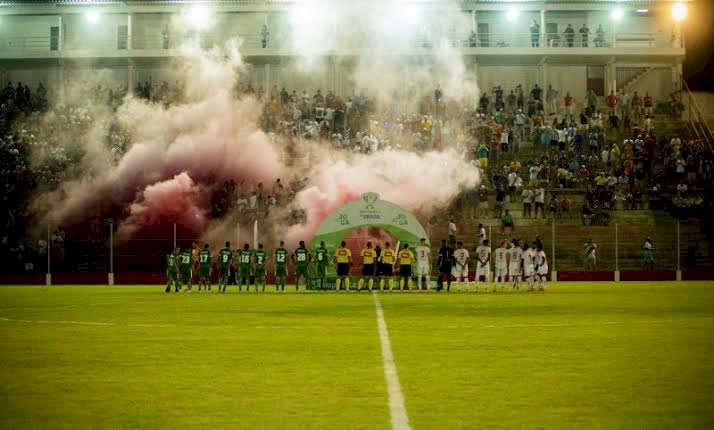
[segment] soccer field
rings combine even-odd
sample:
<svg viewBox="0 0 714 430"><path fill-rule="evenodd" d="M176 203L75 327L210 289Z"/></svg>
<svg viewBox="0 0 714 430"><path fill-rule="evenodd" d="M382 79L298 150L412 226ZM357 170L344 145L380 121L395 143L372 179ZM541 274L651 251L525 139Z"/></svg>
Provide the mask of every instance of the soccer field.
<svg viewBox="0 0 714 430"><path fill-rule="evenodd" d="M233 286L229 294L164 294L163 286L71 287L0 287L0 428L241 428L390 429L390 395L397 395L386 383L375 299L371 293L238 293ZM714 284L704 282L675 283L557 283L546 293L383 293L379 297L411 429L493 428L714 428Z"/></svg>

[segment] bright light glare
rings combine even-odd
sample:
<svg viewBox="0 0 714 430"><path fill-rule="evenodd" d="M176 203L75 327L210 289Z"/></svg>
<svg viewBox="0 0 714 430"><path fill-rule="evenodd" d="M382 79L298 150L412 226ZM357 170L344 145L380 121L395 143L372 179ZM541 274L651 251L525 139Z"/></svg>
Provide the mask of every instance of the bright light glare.
<svg viewBox="0 0 714 430"><path fill-rule="evenodd" d="M687 8L685 4L681 3L677 3L672 6L672 17L673 17L675 21L681 21L685 19L687 15Z"/></svg>
<svg viewBox="0 0 714 430"><path fill-rule="evenodd" d="M639 13L647 13L650 11L647 9L637 9L636 11Z"/></svg>
<svg viewBox="0 0 714 430"><path fill-rule="evenodd" d="M616 21L617 21L621 20L624 14L623 10L620 8L618 7L612 10L611 17Z"/></svg>
<svg viewBox="0 0 714 430"><path fill-rule="evenodd" d="M408 24L415 24L419 21L420 15L419 10L413 6L411 7L410 8L409 6L405 8L404 13L405 19Z"/></svg>
<svg viewBox="0 0 714 430"><path fill-rule="evenodd" d="M85 16L86 20L91 23L94 24L98 22L100 18L100 14L96 11L90 11L85 14Z"/></svg>
<svg viewBox="0 0 714 430"><path fill-rule="evenodd" d="M506 12L506 16L509 21L514 21L518 18L519 12L519 10L515 8L511 8Z"/></svg>
<svg viewBox="0 0 714 430"><path fill-rule="evenodd" d="M187 11L184 15L184 19L187 26L193 29L198 30L204 30L208 28L211 24L212 18L212 14L210 10L206 7L202 6L194 6Z"/></svg>

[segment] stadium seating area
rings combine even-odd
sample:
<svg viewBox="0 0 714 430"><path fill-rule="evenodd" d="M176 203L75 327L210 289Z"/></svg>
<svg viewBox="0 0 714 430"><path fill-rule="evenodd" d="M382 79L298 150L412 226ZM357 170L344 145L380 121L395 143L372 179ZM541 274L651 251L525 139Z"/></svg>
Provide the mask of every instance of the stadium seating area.
<svg viewBox="0 0 714 430"><path fill-rule="evenodd" d="M676 268L676 219L683 219L680 241L681 261L689 267L714 262L708 252L712 240L705 227L688 226L687 219L704 219L711 213L714 166L711 146L692 137L686 123L679 119L678 97L641 107L628 94L629 106L614 106L611 100L591 96L565 110L566 100L535 88L525 95L522 87L495 89L493 94L483 94L476 110L445 99L439 88L413 106L385 105L364 94L343 98L334 94L273 88L267 92L243 84L236 90L236 97L254 97L264 103L260 126L269 134L283 136L285 161L289 164L309 156L299 143L307 139L347 150L368 153L395 147L420 152L454 146L481 171L483 180L479 188L465 191L446 212L425 218L433 243L446 236L444 219L455 215L467 244L476 245L475 226L480 222L491 227L492 239L542 237L547 243L557 233L556 261L559 270L581 270L583 238L592 237L602 244L600 268L604 270L640 268L641 244L648 235L656 239L659 269ZM24 84L8 85L2 93L0 162L3 170L4 201L2 251L4 260L14 262L3 271L44 271L45 240L31 240L29 197L36 189L51 189L73 175L74 161L84 155L72 142L83 137L97 112L113 112L126 89L97 86L86 89L85 104L67 105L49 103L52 98L41 84L34 92ZM255 216L267 216L272 205L287 204L305 182L297 178L283 185L239 184L227 182L214 203L214 217L237 207L247 222ZM105 271L106 240L101 220L84 225L81 237L74 230L68 238L60 228L52 234L53 256L58 268L83 271ZM151 247L131 241L118 249L117 266L131 270L152 270L161 266L166 244L155 241ZM133 94L152 103L180 103L181 84L139 84ZM102 123L104 143L118 159L131 143L129 135L115 120ZM533 191L536 204L540 193L545 211L534 217L523 216L524 189ZM503 235L499 219L506 209L513 217L516 231ZM619 225L619 261L615 263L615 224ZM298 207L291 212L291 222L300 222L303 215ZM31 154L43 153L42 163L31 162Z"/></svg>

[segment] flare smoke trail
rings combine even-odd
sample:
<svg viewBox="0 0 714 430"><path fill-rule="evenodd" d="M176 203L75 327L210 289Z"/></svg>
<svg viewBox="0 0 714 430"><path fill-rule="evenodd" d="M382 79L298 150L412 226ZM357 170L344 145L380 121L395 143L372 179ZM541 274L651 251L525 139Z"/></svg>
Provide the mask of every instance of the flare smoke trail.
<svg viewBox="0 0 714 430"><path fill-rule="evenodd" d="M479 179L475 169L453 150L427 152L422 154L394 148L365 156L311 143L313 163L308 171L286 165L281 159L282 138L271 140L258 126L262 106L250 97L235 98L234 93L238 77L246 71L236 41L231 41L221 48L205 51L185 47L183 59L177 64L181 81L185 84L183 102L166 107L130 97L124 99L115 116L130 132L132 144L117 162L109 162L111 155L100 144L92 143L79 163L83 174L62 183L59 189L35 196L33 207L41 223L65 226L78 224L86 219L110 215L118 221L120 238L130 238L155 225L175 220L188 231L212 243L234 239L235 223L232 216L211 219L211 197L227 179L270 185L277 177L308 176L308 186L297 195L292 205L306 210L307 222L299 225L279 225L278 217L270 218L272 233L293 244L300 240L310 241L319 224L332 210L368 191L378 192L385 199L412 210L428 211L445 206L461 191L478 183ZM357 2L314 0L300 6L306 8L296 19L294 29L294 48L306 55L298 62L296 73L325 76L324 70L310 70L323 63L311 61L325 50L346 49L359 44L358 31L351 33L344 28L371 29L377 23L375 36L384 40L377 48L358 56L350 77L355 87L388 101L399 92L405 105L414 106L440 82L445 97L465 101L477 98L477 86L459 54L434 35L433 43L440 48L430 64L423 66L406 63L389 52L407 47L410 40L396 24L402 19L400 2L396 0ZM450 5L446 13L433 18L435 25L460 11ZM325 42L318 51L306 47L318 39ZM311 7L322 8L322 13L310 19ZM404 78L405 66L410 70L408 83ZM338 35L329 32L340 28L344 31ZM329 17L331 25L322 20L323 15ZM322 37L314 39L316 30Z"/></svg>

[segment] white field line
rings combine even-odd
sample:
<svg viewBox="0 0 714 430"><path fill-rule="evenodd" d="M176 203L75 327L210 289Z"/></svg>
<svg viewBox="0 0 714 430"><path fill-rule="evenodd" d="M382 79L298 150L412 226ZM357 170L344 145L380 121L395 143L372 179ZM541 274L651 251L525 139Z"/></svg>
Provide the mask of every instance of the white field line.
<svg viewBox="0 0 714 430"><path fill-rule="evenodd" d="M377 323L381 346L382 355L388 395L389 406L392 428L394 430L409 430L411 429L395 364L386 322L384 318L383 311L377 293L373 292L373 298L375 306Z"/></svg>
<svg viewBox="0 0 714 430"><path fill-rule="evenodd" d="M37 320L17 319L2 317L0 317L0 321L15 322L34 324L53 324L82 325L105 326L116 326L123 325L118 323L108 322L80 321L68 320ZM175 325L161 324L123 324L125 325L131 327L151 327L155 328L160 327L175 327Z"/></svg>

